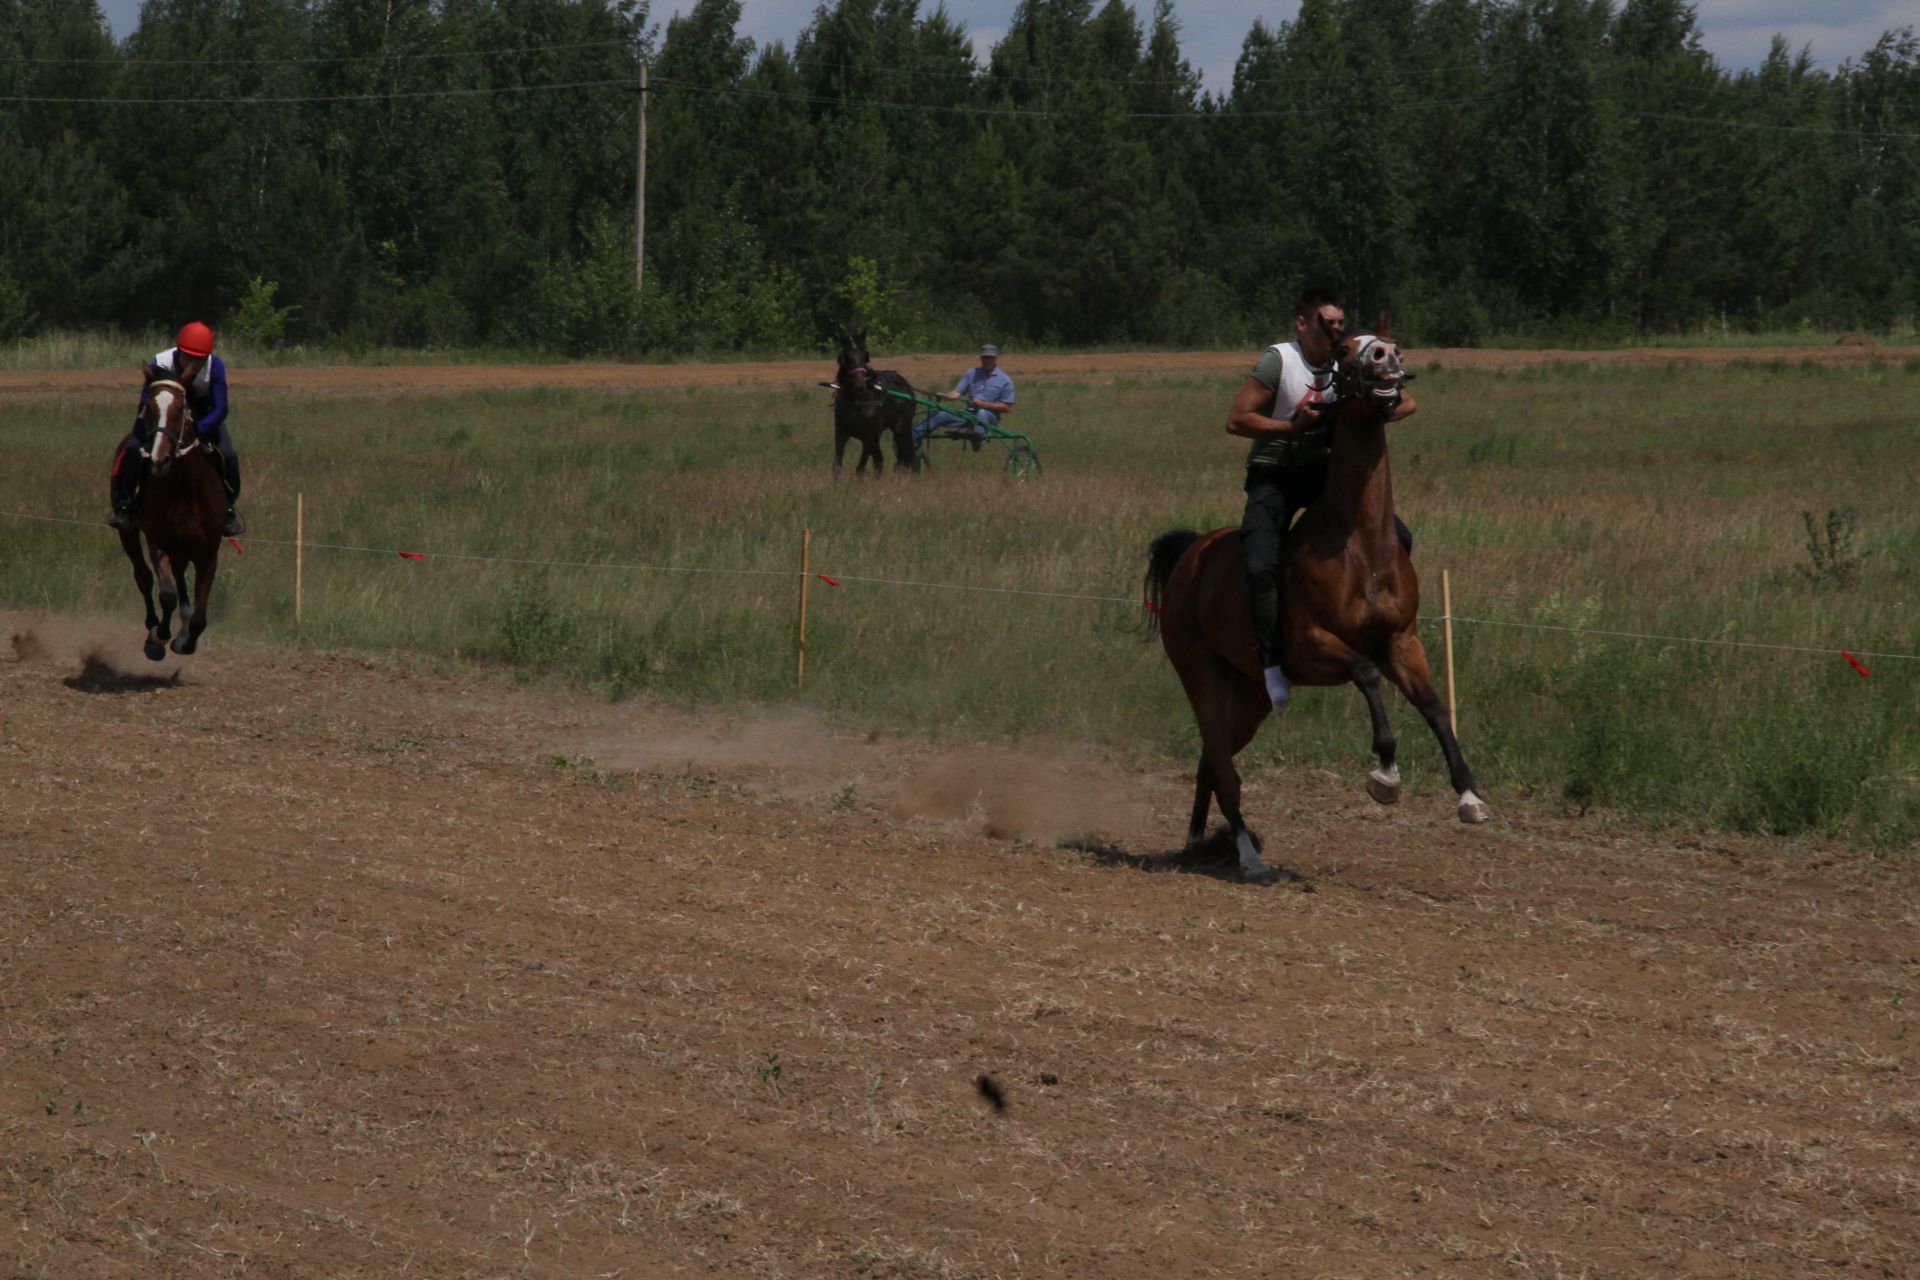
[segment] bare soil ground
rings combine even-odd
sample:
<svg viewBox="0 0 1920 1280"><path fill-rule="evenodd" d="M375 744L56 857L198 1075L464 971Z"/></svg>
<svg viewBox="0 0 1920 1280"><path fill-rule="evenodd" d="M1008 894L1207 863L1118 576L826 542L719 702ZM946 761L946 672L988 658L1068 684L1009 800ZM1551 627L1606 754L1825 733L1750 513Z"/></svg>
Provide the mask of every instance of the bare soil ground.
<svg viewBox="0 0 1920 1280"><path fill-rule="evenodd" d="M715 718L519 689L485 673L222 646L153 666L136 657L137 626L0 614L0 1258L8 1277L1189 1276L1911 1276L1920 1241L1920 1101L1912 1087L1920 915L1912 860L1754 840L1672 838L1508 803L1493 829L1460 828L1443 799L1374 808L1355 778L1280 771L1250 783L1270 857L1311 879L1269 891L1230 882L1230 852L1173 855L1191 784L1077 757L955 753L795 716Z"/></svg>
<svg viewBox="0 0 1920 1280"><path fill-rule="evenodd" d="M809 385L831 375L832 359L708 364L422 365L249 368L244 379L250 390L424 392L544 387L615 390L735 385ZM1652 365L1784 360L1846 365L1920 357L1920 346L1881 347L1867 341L1802 347L1646 348L1589 351L1422 348L1411 353L1421 367L1436 362L1448 368L1517 369L1557 363ZM1023 377L1095 377L1150 374L1237 374L1251 369L1252 352L1236 351L1007 355L1006 366ZM0 372L0 399L79 393L124 394L131 378L125 369ZM882 356L876 360L922 385L940 385L973 361L967 354Z"/></svg>

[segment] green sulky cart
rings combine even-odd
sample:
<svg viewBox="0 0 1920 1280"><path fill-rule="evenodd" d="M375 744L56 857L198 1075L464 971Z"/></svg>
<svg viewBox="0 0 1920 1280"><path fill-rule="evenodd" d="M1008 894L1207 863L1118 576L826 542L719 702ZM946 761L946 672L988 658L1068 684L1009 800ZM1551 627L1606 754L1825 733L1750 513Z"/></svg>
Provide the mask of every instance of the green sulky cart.
<svg viewBox="0 0 1920 1280"><path fill-rule="evenodd" d="M888 387L885 394L909 401L918 407L914 425L917 436L926 421L938 413L948 413L960 419L962 425L939 429L925 435L916 445L920 467L930 468L933 461L929 445L935 440L950 440L977 451L993 444L1004 451L1004 468L1009 478L1022 479L1039 476L1041 468L1036 449L1028 436L1008 430L983 418L960 403L946 403L915 393Z"/></svg>

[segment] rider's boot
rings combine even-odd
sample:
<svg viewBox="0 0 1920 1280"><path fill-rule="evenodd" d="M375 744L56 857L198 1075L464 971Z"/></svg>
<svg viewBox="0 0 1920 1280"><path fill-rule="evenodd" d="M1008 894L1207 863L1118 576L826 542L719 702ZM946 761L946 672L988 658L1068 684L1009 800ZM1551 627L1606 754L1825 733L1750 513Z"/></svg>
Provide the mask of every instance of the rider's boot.
<svg viewBox="0 0 1920 1280"><path fill-rule="evenodd" d="M1274 714L1284 713L1290 705L1291 691L1291 684L1279 665L1265 667L1263 676Z"/></svg>
<svg viewBox="0 0 1920 1280"><path fill-rule="evenodd" d="M229 453L223 455L224 480L230 499L221 533L223 537L232 538L240 536L246 529L245 523L235 510L240 492L240 476L237 455Z"/></svg>
<svg viewBox="0 0 1920 1280"><path fill-rule="evenodd" d="M138 526L134 511L138 495L140 462L138 457L124 450L116 459L110 487L111 513L107 522L110 527L123 532L134 532Z"/></svg>

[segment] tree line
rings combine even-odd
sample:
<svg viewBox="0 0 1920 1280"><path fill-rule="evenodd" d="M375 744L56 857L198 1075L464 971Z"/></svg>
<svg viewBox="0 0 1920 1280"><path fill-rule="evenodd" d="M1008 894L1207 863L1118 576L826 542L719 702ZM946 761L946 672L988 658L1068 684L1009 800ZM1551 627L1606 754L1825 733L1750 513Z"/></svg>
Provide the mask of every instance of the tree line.
<svg viewBox="0 0 1920 1280"><path fill-rule="evenodd" d="M965 28L915 0L825 0L791 45L743 38L740 0L701 0L660 26L639 0L146 0L135 32L116 43L94 0L0 0L0 146L11 190L0 204L0 340L51 329L166 328L193 314L255 339L436 346L507 343L582 355L792 347L861 323L881 348L977 342L1198 345L1271 340L1303 283L1330 283L1363 315L1390 306L1401 334L1433 346L1530 336L1604 339L1673 332L1911 327L1920 295L1920 39L1901 28L1831 71L1778 40L1757 69L1727 71L1702 49L1692 4L1666 0L1304 0L1294 21L1248 30L1229 86L1210 93L1184 55L1170 0L1140 11L1119 0L1014 0L1009 28L982 63ZM639 68L649 68L645 283L636 288L633 257Z"/></svg>

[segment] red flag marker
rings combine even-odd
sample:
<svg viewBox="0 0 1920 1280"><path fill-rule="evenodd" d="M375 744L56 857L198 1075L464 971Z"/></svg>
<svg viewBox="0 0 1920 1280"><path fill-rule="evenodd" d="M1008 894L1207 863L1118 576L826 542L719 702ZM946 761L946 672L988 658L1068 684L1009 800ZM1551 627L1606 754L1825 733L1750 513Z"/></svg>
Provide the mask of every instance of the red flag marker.
<svg viewBox="0 0 1920 1280"><path fill-rule="evenodd" d="M1843 650L1841 655L1861 677L1869 677L1873 674L1851 653Z"/></svg>
<svg viewBox="0 0 1920 1280"><path fill-rule="evenodd" d="M833 578L823 574L814 574L815 577L833 587L838 588L842 585Z"/></svg>
<svg viewBox="0 0 1920 1280"><path fill-rule="evenodd" d="M229 542L237 554L244 555L245 553L244 548L237 538L228 538Z"/></svg>
<svg viewBox="0 0 1920 1280"><path fill-rule="evenodd" d="M403 550L396 553L402 558L412 560L423 560L427 557L422 553L409 552Z"/></svg>

